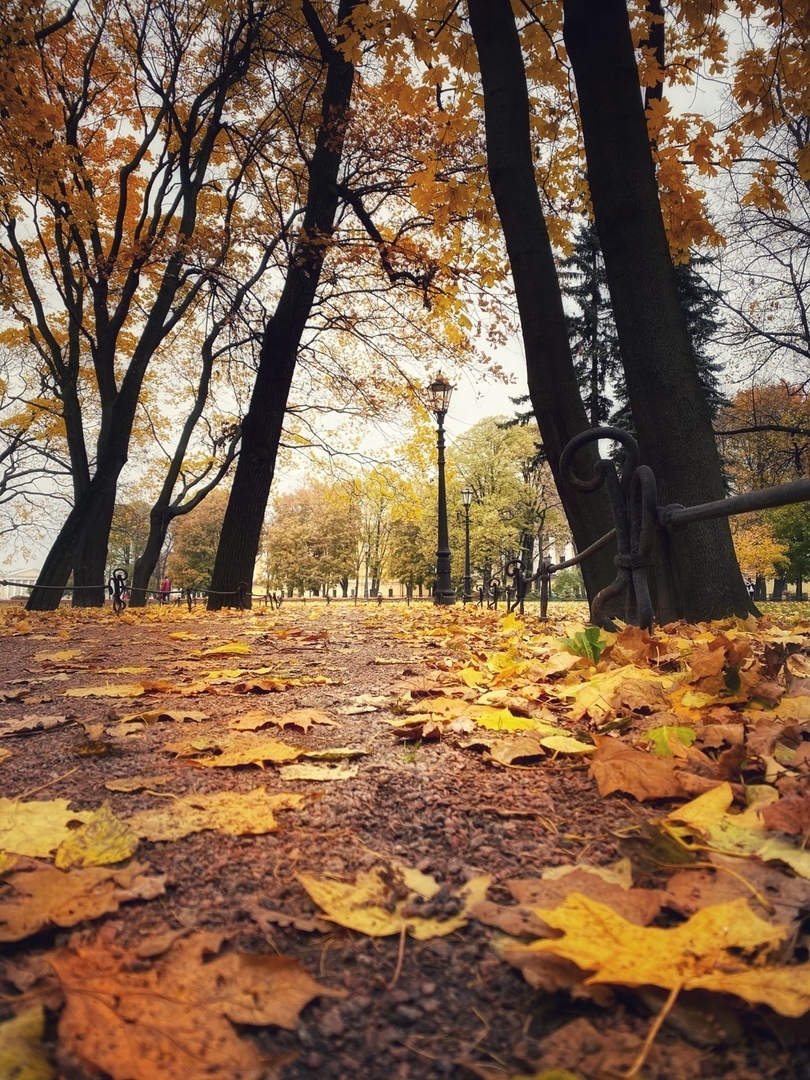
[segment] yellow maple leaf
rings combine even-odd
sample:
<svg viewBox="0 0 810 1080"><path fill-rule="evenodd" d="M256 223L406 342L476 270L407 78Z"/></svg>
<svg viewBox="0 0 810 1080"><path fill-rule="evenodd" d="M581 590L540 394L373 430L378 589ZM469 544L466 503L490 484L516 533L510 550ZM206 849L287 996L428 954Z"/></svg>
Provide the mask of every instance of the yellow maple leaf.
<svg viewBox="0 0 810 1080"><path fill-rule="evenodd" d="M56 1074L54 1069L46 1057L42 1048L45 1026L44 1006L40 1005L23 1012L0 1025L0 1076L25 1080L51 1080Z"/></svg>
<svg viewBox="0 0 810 1080"><path fill-rule="evenodd" d="M458 894L461 904L458 913L445 918L434 917L428 905L441 888L434 878L396 863L379 863L368 871L359 871L354 883L349 883L305 873L296 874L298 881L331 921L371 936L388 936L407 930L415 939L424 940L449 934L467 924L469 910L484 899L492 877L485 875L470 880ZM424 915L419 913L420 906L424 906Z"/></svg>
<svg viewBox="0 0 810 1080"><path fill-rule="evenodd" d="M0 799L0 851L38 858L47 858L70 833L69 824L78 822L83 823L91 817L88 812L69 810L69 800L35 801L23 802L16 800Z"/></svg>
<svg viewBox="0 0 810 1080"><path fill-rule="evenodd" d="M757 917L743 898L701 909L683 924L667 929L639 926L625 920L608 906L574 891L555 909L534 908L530 909L553 928L564 932L560 939L539 939L526 947L533 951L548 951L571 961L589 973L585 984L602 983L629 986L653 985L668 989L703 989L733 994L751 1003L766 1003L783 1015L798 1017L810 1010L810 964L779 968L766 966L767 955L777 949L788 932Z"/></svg>
<svg viewBox="0 0 810 1080"><path fill-rule="evenodd" d="M261 835L279 829L273 811L298 807L305 802L305 796L293 793L270 796L262 786L247 793L224 792L186 796L172 800L170 804L157 809L137 812L126 820L129 826L139 837L155 841L180 839L190 834L208 830L216 830L232 835Z"/></svg>
<svg viewBox="0 0 810 1080"><path fill-rule="evenodd" d="M114 815L109 805L106 801L77 829L70 832L57 849L54 860L56 867L62 869L74 867L101 866L122 862L130 858L136 852L139 842L137 836L127 827L126 823Z"/></svg>

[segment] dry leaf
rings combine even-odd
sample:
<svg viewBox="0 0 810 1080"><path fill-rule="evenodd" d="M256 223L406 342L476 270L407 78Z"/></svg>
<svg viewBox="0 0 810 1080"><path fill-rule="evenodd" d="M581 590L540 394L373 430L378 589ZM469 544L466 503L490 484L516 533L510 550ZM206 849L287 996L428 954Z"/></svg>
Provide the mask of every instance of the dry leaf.
<svg viewBox="0 0 810 1080"><path fill-rule="evenodd" d="M81 824L89 819L90 812L69 810L69 800L62 800L21 802L16 800L0 799L0 850L7 852L39 858L47 858L69 834L71 825Z"/></svg>
<svg viewBox="0 0 810 1080"><path fill-rule="evenodd" d="M596 751L591 760L590 770L603 797L617 791L631 795L640 801L676 797L684 794L673 759L668 759L634 749L615 739L605 736L595 736Z"/></svg>
<svg viewBox="0 0 810 1080"><path fill-rule="evenodd" d="M57 1074L43 1052L42 1045L45 1029L45 1016L43 1006L39 1005L0 1024L0 1076L7 1080L51 1080Z"/></svg>
<svg viewBox="0 0 810 1080"><path fill-rule="evenodd" d="M640 926L647 926L659 915L665 895L658 889L627 888L605 880L598 868L581 866L571 869L569 873L553 878L533 878L515 879L505 882L513 896L520 904L530 908L554 907L563 902L572 891L608 905L625 919Z"/></svg>
<svg viewBox="0 0 810 1080"><path fill-rule="evenodd" d="M244 655L250 653L250 647L247 643L234 642L230 643L225 643L202 651L199 655L203 657L223 655Z"/></svg>
<svg viewBox="0 0 810 1080"><path fill-rule="evenodd" d="M232 835L258 835L276 831L279 827L273 811L300 807L305 801L305 796L291 793L269 796L263 786L245 794L226 792L185 796L173 800L159 809L140 811L128 818L127 823L135 834L151 841L176 840L191 834L207 830L216 830Z"/></svg>
<svg viewBox="0 0 810 1080"><path fill-rule="evenodd" d="M142 683L134 684L109 685L94 687L73 688L63 691L64 696L85 698L86 697L135 697L143 695L146 691Z"/></svg>
<svg viewBox="0 0 810 1080"><path fill-rule="evenodd" d="M104 787L111 791L125 793L131 793L164 785L174 778L169 774L160 774L154 776L123 778L106 781Z"/></svg>
<svg viewBox="0 0 810 1080"><path fill-rule="evenodd" d="M0 722L0 738L14 735L29 734L50 730L70 722L73 718L63 714L25 714L22 719L16 720L11 719Z"/></svg>
<svg viewBox="0 0 810 1080"><path fill-rule="evenodd" d="M121 717L119 722L123 724L135 722L141 722L148 725L163 721L167 721L180 723L185 722L199 722L210 720L210 715L204 712L182 709L169 710L165 709L156 709L154 710L144 710Z"/></svg>
<svg viewBox="0 0 810 1080"><path fill-rule="evenodd" d="M266 726L272 725L284 728L288 726L296 726L306 732L314 724L333 726L338 725L322 710L308 708L293 709L281 715L268 714L255 710L231 722L229 726L236 730L249 730L254 731Z"/></svg>
<svg viewBox="0 0 810 1080"><path fill-rule="evenodd" d="M39 865L34 868L17 871L5 877L0 887L0 941L18 941L50 926L69 927L117 910L120 904L128 901L153 898L165 892L166 875L150 875L147 864L133 863L119 870L96 867L63 871L47 865Z"/></svg>
<svg viewBox="0 0 810 1080"><path fill-rule="evenodd" d="M132 954L100 943L52 953L50 960L62 984L66 1002L59 1026L60 1043L94 1071L103 1071L115 1080L262 1080L265 1076L279 1077L280 1060L268 1062L251 1041L238 1037L232 1024L271 1025L293 1030L302 1008L317 995L344 996L320 986L289 957L227 953L203 962L205 953L216 953L221 939L203 933L180 942L145 972Z"/></svg>
<svg viewBox="0 0 810 1080"><path fill-rule="evenodd" d="M278 771L281 778L288 781L300 780L323 781L330 781L350 779L358 775L359 769L358 765L351 765L345 761L341 761L336 764L312 764L304 763L281 766Z"/></svg>
<svg viewBox="0 0 810 1080"><path fill-rule="evenodd" d="M304 753L306 747L295 747L275 739L261 739L251 740L243 739L241 740L221 740L213 747L222 751L215 756L194 758L194 764L204 767L236 767L246 765L255 765L263 768L265 761L277 764L294 761Z"/></svg>
<svg viewBox="0 0 810 1080"><path fill-rule="evenodd" d="M628 986L652 985L668 989L704 989L739 996L751 1004L764 1003L783 1015L797 1017L810 1010L810 964L781 967L764 966L765 957L777 949L787 932L757 917L743 899L701 909L685 923L669 929L639 927L621 918L608 906L573 892L555 909L535 908L534 912L553 928L563 931L563 938L538 940L529 946L531 950L548 951L571 961L590 974L586 983L605 983Z"/></svg>
<svg viewBox="0 0 810 1080"><path fill-rule="evenodd" d="M355 883L348 883L304 873L296 875L298 881L332 921L370 936L386 936L398 933L405 927L412 936L420 940L446 935L465 925L469 913L474 905L483 901L491 879L489 875L474 878L457 894L450 894L439 903L440 886L434 879L395 863L381 863L367 871L359 871ZM455 910L447 916L448 907Z"/></svg>
<svg viewBox="0 0 810 1080"><path fill-rule="evenodd" d="M56 851L54 862L58 869L67 869L73 867L102 866L123 862L134 854L138 846L138 838L128 827L125 822L115 816L106 801L77 829L72 831L60 844Z"/></svg>

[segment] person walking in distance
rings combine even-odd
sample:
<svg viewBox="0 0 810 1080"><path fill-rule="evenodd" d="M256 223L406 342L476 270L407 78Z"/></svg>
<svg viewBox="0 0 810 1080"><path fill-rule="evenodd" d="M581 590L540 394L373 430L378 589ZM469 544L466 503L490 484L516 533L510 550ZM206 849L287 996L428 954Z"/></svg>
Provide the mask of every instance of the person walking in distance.
<svg viewBox="0 0 810 1080"><path fill-rule="evenodd" d="M160 583L159 590L161 604L168 603L170 599L171 587L171 583L168 577L164 576Z"/></svg>

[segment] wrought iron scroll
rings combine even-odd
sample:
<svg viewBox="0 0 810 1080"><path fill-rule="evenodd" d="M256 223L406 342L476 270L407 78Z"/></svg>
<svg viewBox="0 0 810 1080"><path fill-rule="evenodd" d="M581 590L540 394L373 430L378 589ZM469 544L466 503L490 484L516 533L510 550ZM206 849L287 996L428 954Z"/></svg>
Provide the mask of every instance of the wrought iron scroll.
<svg viewBox="0 0 810 1080"><path fill-rule="evenodd" d="M591 605L591 619L597 625L611 625L605 607L612 600L626 592L625 617L627 622L646 628L652 627L653 615L647 579L647 567L652 563L656 529L687 525L692 522L736 515L810 500L810 479L803 479L708 503L687 507L677 504L658 506L656 483L652 469L639 463L638 443L626 432L614 427L600 427L583 432L567 444L560 458L560 470L565 481L580 492L593 492L605 484L610 502L615 528L567 563L541 570L530 581L549 573L581 562L615 536L618 550L614 560L617 567L617 578L597 594ZM574 457L583 446L601 440L619 442L626 452L620 475L613 461L603 458L596 461L591 479L580 478L573 470Z"/></svg>

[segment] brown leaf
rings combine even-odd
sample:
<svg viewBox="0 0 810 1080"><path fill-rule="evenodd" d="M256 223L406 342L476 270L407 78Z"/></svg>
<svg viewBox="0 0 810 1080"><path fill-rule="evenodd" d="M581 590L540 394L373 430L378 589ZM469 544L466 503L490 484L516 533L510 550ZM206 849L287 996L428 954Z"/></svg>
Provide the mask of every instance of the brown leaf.
<svg viewBox="0 0 810 1080"><path fill-rule="evenodd" d="M806 794L789 796L768 805L764 806L761 812L763 823L766 829L777 831L791 835L806 836L810 831L810 795Z"/></svg>
<svg viewBox="0 0 810 1080"><path fill-rule="evenodd" d="M237 1035L233 1023L294 1028L301 1009L314 997L325 994L339 998L344 994L321 987L290 957L228 953L203 962L205 954L218 951L220 939L200 934L175 944L168 954L145 972L133 953L98 942L52 953L50 960L63 986L66 1003L59 1025L60 1044L90 1071L103 1071L116 1080L257 1080L268 1075L266 1059L252 1042ZM275 1067L269 1075L279 1076Z"/></svg>
<svg viewBox="0 0 810 1080"><path fill-rule="evenodd" d="M71 722L74 717L61 714L25 714L20 720L8 719L0 722L0 738L7 737L12 735L31 734L49 730Z"/></svg>
<svg viewBox="0 0 810 1080"><path fill-rule="evenodd" d="M292 927L297 930L307 933L331 933L334 929L334 924L314 916L291 915L270 910L257 903L245 907L248 914L264 933L272 936L272 926L278 926L284 928Z"/></svg>
<svg viewBox="0 0 810 1080"><path fill-rule="evenodd" d="M0 941L17 941L29 936L48 926L68 927L116 910L121 903L138 899L150 899L165 892L165 875L150 876L146 864L133 863L121 870L98 867L62 871L47 865L12 873L5 878L0 906Z"/></svg>
<svg viewBox="0 0 810 1080"><path fill-rule="evenodd" d="M562 902L570 892L575 891L606 904L630 922L643 926L649 925L659 914L665 895L658 889L625 888L606 880L586 867L580 867L561 877L553 879L537 878L513 879L505 883L516 900L523 905L548 908L555 907Z"/></svg>
<svg viewBox="0 0 810 1080"><path fill-rule="evenodd" d="M594 741L597 747L596 753L591 759L591 774L596 781L600 794L604 796L619 791L629 794L641 801L682 796L684 792L674 760L639 751L627 746L618 740L605 736L595 736Z"/></svg>

